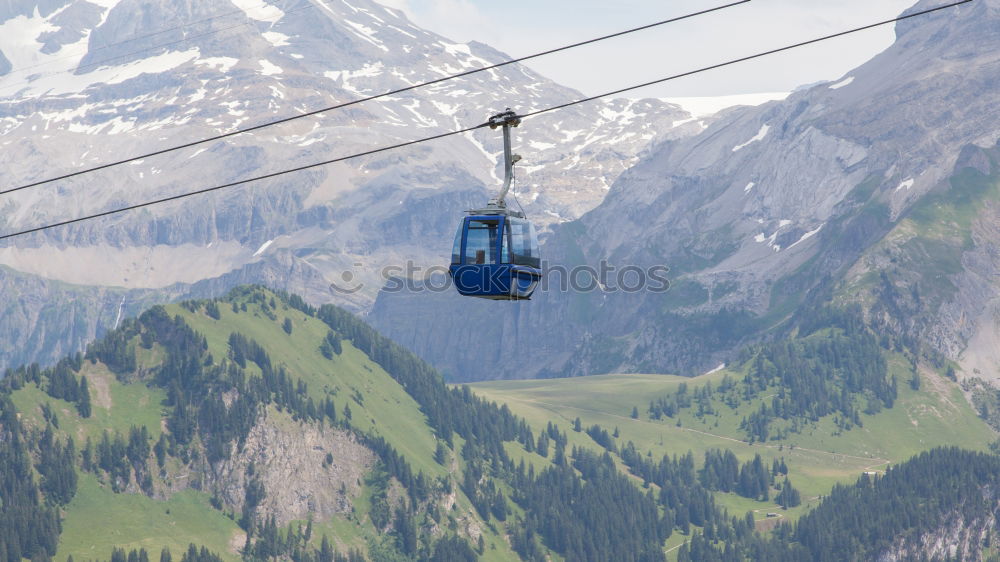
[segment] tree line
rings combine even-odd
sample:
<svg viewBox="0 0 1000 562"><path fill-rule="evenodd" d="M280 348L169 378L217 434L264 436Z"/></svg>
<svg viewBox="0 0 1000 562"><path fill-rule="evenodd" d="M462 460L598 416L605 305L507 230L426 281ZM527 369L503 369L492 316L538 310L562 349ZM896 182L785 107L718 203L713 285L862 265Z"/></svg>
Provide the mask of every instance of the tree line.
<svg viewBox="0 0 1000 562"><path fill-rule="evenodd" d="M651 400L646 410L651 420L673 418L683 411L689 411L697 418L714 415L719 404L735 410L741 405L769 396L741 420L740 427L750 442L784 437L787 432L799 432L806 425L832 414L841 431L862 425L861 413L872 414L893 406L897 396L897 380L889 375L884 350L873 333L865 327L845 321L844 326L815 332L798 338L748 347L741 351L736 363L747 366L747 375L738 381L727 375L716 387L709 383L690 391L686 382L667 395Z"/></svg>
<svg viewBox="0 0 1000 562"><path fill-rule="evenodd" d="M918 546L921 537L954 526L962 528L991 524L1000 496L1000 456L947 447L930 450L887 470L884 476L863 475L852 485L837 485L818 507L801 517L797 524L780 525L770 536L752 534L721 544L702 533L696 534L679 551L678 560L703 562L748 560L801 561L877 560L905 540ZM960 548L949 560L979 559L984 545L976 541L973 551L963 552ZM995 540L995 530L988 530L987 540Z"/></svg>

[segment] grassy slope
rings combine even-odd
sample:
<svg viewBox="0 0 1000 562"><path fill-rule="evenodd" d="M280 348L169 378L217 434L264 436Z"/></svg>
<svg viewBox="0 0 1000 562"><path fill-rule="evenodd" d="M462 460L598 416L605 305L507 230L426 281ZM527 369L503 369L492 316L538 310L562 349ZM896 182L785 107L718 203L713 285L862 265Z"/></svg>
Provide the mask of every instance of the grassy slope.
<svg viewBox="0 0 1000 562"><path fill-rule="evenodd" d="M207 493L188 490L176 494L167 501L157 501L140 494L115 494L108 488L99 484L95 476L88 474L81 477L77 495L67 507L57 560L64 560L71 554L77 561L91 558L108 559L113 547L122 547L128 550L145 547L153 559L158 559L161 548L169 547L177 560L191 542L206 546L228 560L240 560L231 550L231 544L242 546L245 534L234 522L220 512L211 508Z"/></svg>
<svg viewBox="0 0 1000 562"><path fill-rule="evenodd" d="M738 429L739 422L757 403L744 404L736 412L721 404L713 404L722 414L699 420L686 411L677 418L650 422L645 411L650 399L671 392L683 381L692 389L709 381L714 383L726 373L720 372L692 379L662 375L610 375L565 379L487 382L470 385L480 396L508 404L515 413L523 416L538 429L552 419L568 430L577 416L585 427L596 423L611 431L617 426L621 434L619 444L634 441L639 449L652 451L654 456L694 452L698 465L707 449L728 448L744 462L759 453L769 466L773 459L784 459L789 468L791 481L802 493L803 505L782 514L793 519L817 503L817 497L826 494L836 482L852 482L865 470L884 470L889 462L901 462L919 452L938 445L955 445L982 451L996 436L975 414L956 385L937 375L925 375L923 390L914 392L904 383L899 385L899 398L895 407L873 416L861 415L864 426L836 435L832 421L827 419L785 440L748 444ZM763 519L767 511L781 511L775 504L749 500L730 494L718 493L717 500L736 514L758 509L757 519ZM569 431L573 442L596 446L585 434ZM893 370L902 373L903 364L895 358L889 362ZM630 419L633 405L639 407L640 419ZM909 379L898 374L900 382Z"/></svg>
<svg viewBox="0 0 1000 562"><path fill-rule="evenodd" d="M52 407L60 421L62 430L73 436L78 448L82 448L88 436L96 443L106 429L112 433L117 431L127 436L130 426L146 426L153 439L158 439L162 431L160 420L166 409L161 405L167 394L161 389L151 388L143 384L122 384L103 365L86 362L81 372L88 377L92 398L92 417L85 419L80 418L74 404L52 398L32 383L13 393L12 400L24 419L38 428L43 420L40 405L46 403Z"/></svg>
<svg viewBox="0 0 1000 562"><path fill-rule="evenodd" d="M190 326L206 337L210 351L217 362L227 355L229 334L235 330L264 345L275 365L284 365L293 380L300 379L308 383L310 395L318 402L330 393L342 420L345 406L350 405L353 426L367 433L382 436L405 457L415 472L422 471L431 479L450 476L451 471L432 460L437 440L415 401L382 368L345 340L342 354L329 361L319 353L319 345L329 328L322 322L285 306L279 300L275 320L269 319L259 305L249 303L246 312L234 313L228 303L219 303L220 321L175 305L166 307L171 316L179 314ZM57 559L110 558L111 547L146 548L155 559L164 546L169 547L177 559L190 542L207 546L230 560L239 560L236 549L243 545L243 533L233 521L210 506L207 494L188 490L161 502L138 494L115 494L94 476L81 474L78 494L65 510L64 527ZM32 383L13 393L12 399L27 426L43 428L42 404L49 404L60 419L59 437L72 436L80 450L88 437L97 441L105 430L126 433L132 425L145 425L155 440L162 431L165 392L141 382L122 383L100 363L85 362L83 371L91 386L93 417L82 420L71 403L51 398ZM315 522L314 541L318 544L324 532L342 549L366 546L367 538L377 535L367 515L366 490L358 501L354 516ZM483 526L487 547L484 560L508 560L513 555L499 531ZM156 345L151 351L137 347L139 368L154 368L164 357ZM469 500L458 492L456 516L465 517L474 511ZM285 317L291 318L294 326L291 336L281 328Z"/></svg>
<svg viewBox="0 0 1000 562"><path fill-rule="evenodd" d="M230 560L239 560L229 549L230 539L243 533L234 522L210 507L207 495L192 491L185 491L162 503L139 494L116 494L100 483L94 475L81 473L77 494L66 508L57 560L73 555L75 559L109 558L113 547L135 548L144 547L156 556L165 545L178 555L192 541L207 546ZM160 421L161 403L165 396L162 390L148 387L143 384L121 384L101 366L86 364L84 372L92 382L93 414L89 419L81 419L73 405L50 397L33 384L29 384L12 394L12 399L27 427L41 428L43 419L40 405L46 403L52 406L60 421L59 437L72 436L80 449L88 436L96 442L104 431L127 433L132 425L145 425L156 439L161 431ZM105 386L93 384L94 374L106 374Z"/></svg>
<svg viewBox="0 0 1000 562"><path fill-rule="evenodd" d="M274 365L283 365L294 379L300 379L308 384L311 396L318 402L331 392L340 417L346 405L350 406L353 426L367 433L380 435L408 459L415 471L423 470L430 477L444 476L447 471L433 460L436 439L417 403L378 365L345 340L341 355L329 361L320 354L319 346L329 329L324 323L293 309L283 309L279 303L276 321L272 321L261 313L256 305L250 305L247 312L233 313L229 306L220 305L221 319L217 321L199 312L192 313L178 306L167 307L169 314L180 314L189 325L208 339L210 353L217 358L226 357L230 332L239 332L266 347ZM280 327L285 317L291 318L294 328L290 336Z"/></svg>

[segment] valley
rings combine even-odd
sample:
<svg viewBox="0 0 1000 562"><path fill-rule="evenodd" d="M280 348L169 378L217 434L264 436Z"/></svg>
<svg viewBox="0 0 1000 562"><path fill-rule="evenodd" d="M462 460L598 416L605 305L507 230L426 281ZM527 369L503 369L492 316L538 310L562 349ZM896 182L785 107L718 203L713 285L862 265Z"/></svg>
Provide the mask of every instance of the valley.
<svg viewBox="0 0 1000 562"><path fill-rule="evenodd" d="M818 504L820 497L828 494L835 484L851 484L865 472L884 473L886 469L934 446L952 445L985 452L997 436L976 414L957 385L936 372L923 375L938 378L930 390L915 391L905 386L893 408L874 415L861 414L863 426L840 432L828 418L781 439L749 444L738 423L756 404L748 404L735 411L719 403L721 415L699 418L686 413L661 421L650 420L647 408L650 399L675 391L681 383L693 389L709 384L717 385L724 376L737 377L741 374L724 371L692 378L663 375L606 375L530 381L504 381L470 384L475 393L489 400L504 404L538 428L552 421L570 427L578 417L585 428L595 424L610 431L619 430L618 445L633 441L639 450L659 455L682 455L691 451L699 462L709 450L732 450L742 463L760 455L768 467L776 460L785 461L796 486L805 499L800 507L784 511L774 502L754 502L730 493L716 493L716 502L736 513L751 509L760 512L758 519L766 519L762 512L777 512L791 520ZM597 444L584 434L579 442L593 447ZM639 419L631 418L632 408L639 408Z"/></svg>

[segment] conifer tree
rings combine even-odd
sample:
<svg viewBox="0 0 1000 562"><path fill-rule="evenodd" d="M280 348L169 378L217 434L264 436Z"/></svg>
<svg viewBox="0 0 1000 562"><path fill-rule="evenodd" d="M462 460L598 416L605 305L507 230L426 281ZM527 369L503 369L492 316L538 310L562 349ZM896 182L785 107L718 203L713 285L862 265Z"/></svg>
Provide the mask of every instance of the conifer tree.
<svg viewBox="0 0 1000 562"><path fill-rule="evenodd" d="M86 376L81 376L81 380L79 390L79 400L77 403L77 408L81 417L88 418L92 415L91 400L88 381Z"/></svg>

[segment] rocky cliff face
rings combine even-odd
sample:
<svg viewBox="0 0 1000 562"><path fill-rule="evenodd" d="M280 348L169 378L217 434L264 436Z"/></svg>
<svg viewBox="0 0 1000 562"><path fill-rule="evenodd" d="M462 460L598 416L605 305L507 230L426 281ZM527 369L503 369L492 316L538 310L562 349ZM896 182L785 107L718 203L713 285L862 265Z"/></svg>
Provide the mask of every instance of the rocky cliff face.
<svg viewBox="0 0 1000 562"><path fill-rule="evenodd" d="M238 511L244 508L247 488L254 479L263 486L265 497L256 510L264 520L273 515L280 525L311 517L321 520L350 513L366 476L377 460L372 451L357 442L356 437L347 431L330 427L320 423L306 424L294 423L285 416L270 411L261 417L249 434L242 450L213 466L204 466L196 485L216 495L225 503ZM328 453L334 462L326 463Z"/></svg>
<svg viewBox="0 0 1000 562"><path fill-rule="evenodd" d="M841 299L864 302L869 294L840 282L857 261L917 209L938 197L962 199L962 190L950 188L968 167L989 169L989 155L971 156L998 143L995 66L1000 60L1000 3L990 0L900 23L894 46L836 82L816 85L760 107L727 110L697 136L661 141L617 180L602 204L576 221L556 228L544 249L547 258L561 265L670 266L673 287L668 293L545 290L529 304L471 303L450 295L382 294L370 317L378 328L459 378L492 378L556 373L579 374L617 370L698 373L726 360L723 351L764 336L805 302L815 303L836 290ZM956 291L945 294L921 317L925 327L915 332L919 339L955 358L970 341L979 347L997 347L992 316L980 321L983 306L1000 294L989 272L993 269L990 204L972 223L971 243L954 248L962 260L957 269L937 273L956 276ZM416 315L437 330L434 337L411 331L398 319ZM938 268L949 254L920 257ZM481 364L474 373L462 367ZM914 10L932 6L923 1Z"/></svg>
<svg viewBox="0 0 1000 562"><path fill-rule="evenodd" d="M916 558L937 559L956 558L962 560L979 561L984 559L983 554L984 545L990 545L995 538L996 517L968 520L959 510L949 516L935 532L927 533L914 537L901 537L888 549L877 558L877 562L897 562ZM987 494L985 500L996 503L995 499L990 499Z"/></svg>
<svg viewBox="0 0 1000 562"><path fill-rule="evenodd" d="M7 367L19 364L30 358L72 353L81 349L94 338L97 332L104 332L114 327L119 307L127 292L119 289L102 289L82 288L19 273L0 266L0 283L4 288L4 296L0 303L0 339L4 342L0 349L0 365Z"/></svg>
<svg viewBox="0 0 1000 562"><path fill-rule="evenodd" d="M180 491L191 488L203 491L218 499L225 508L239 515L245 508L248 488L259 485L263 496L254 511L261 522L273 516L280 526L292 521L309 519L324 520L350 513L366 479L377 460L376 454L360 443L352 432L317 422L309 423L292 420L289 414L270 409L262 412L241 447L233 442L228 458L210 464L204 456L189 465L176 467L170 463L155 482L155 498L166 499ZM144 493L134 481L127 490L131 493ZM327 462L328 454L333 462Z"/></svg>
<svg viewBox="0 0 1000 562"><path fill-rule="evenodd" d="M891 333L901 333L948 357L959 359L966 374L996 380L1000 374L1000 363L997 356L996 304L1000 271L996 233L1000 179L1000 168L997 164L1000 148L983 149L970 145L961 155L952 176L914 206L907 215L895 223L889 233L869 249L852 265L838 291L838 299L864 302L871 321L884 325Z"/></svg>
<svg viewBox="0 0 1000 562"><path fill-rule="evenodd" d="M401 13L368 0L269 4L265 2L180 3L163 0L47 0L0 6L0 185L4 189L52 176L506 60L508 56L480 43L458 44L412 25ZM112 287L175 292L177 286L231 286L232 281L278 282L321 302L333 302L361 310L369 308L382 281L381 268L409 260L425 266L440 263L449 251L456 217L472 206L481 205L499 185L500 136L494 131L481 131L4 242L0 248L0 264L43 279L95 287L93 295ZM516 65L241 136L0 197L0 225L8 232L479 124L506 106L524 112L561 103L581 95ZM703 126L689 118L678 106L655 100L607 100L536 117L516 132L516 150L523 156L518 183L519 201L543 228L576 218L600 203L612 183L654 140L696 134ZM327 290L346 270L366 283L364 291L348 295ZM59 356L52 346L16 356L17 360ZM88 331L100 332L99 323L91 316Z"/></svg>

